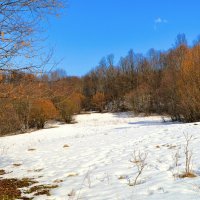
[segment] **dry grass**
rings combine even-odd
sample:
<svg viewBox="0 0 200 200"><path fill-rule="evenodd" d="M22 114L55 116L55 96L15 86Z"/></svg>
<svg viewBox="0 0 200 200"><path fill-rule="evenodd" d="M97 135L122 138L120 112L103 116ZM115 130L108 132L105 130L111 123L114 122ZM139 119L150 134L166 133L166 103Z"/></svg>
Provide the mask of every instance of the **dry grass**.
<svg viewBox="0 0 200 200"><path fill-rule="evenodd" d="M165 144L161 146L166 147L169 149L174 149L178 146L170 144L169 144Z"/></svg>
<svg viewBox="0 0 200 200"><path fill-rule="evenodd" d="M57 179L52 182L57 183L62 183L64 181L60 179Z"/></svg>
<svg viewBox="0 0 200 200"><path fill-rule="evenodd" d="M34 172L40 172L44 169L42 168L38 169L35 169Z"/></svg>
<svg viewBox="0 0 200 200"><path fill-rule="evenodd" d="M59 186L57 185L37 185L32 187L24 193L28 194L32 194L33 192L34 196L45 195L50 196L50 190L53 189L57 188Z"/></svg>
<svg viewBox="0 0 200 200"><path fill-rule="evenodd" d="M32 180L32 179L25 178L20 180L21 179L16 179L12 178L14 179L1 179L0 182L0 199L3 200L9 200L20 199L29 200L33 198L30 198L23 196L21 191L20 189L31 186L33 184L37 183L37 182Z"/></svg>
<svg viewBox="0 0 200 200"><path fill-rule="evenodd" d="M42 168L39 169L27 170L27 172L40 172L44 169Z"/></svg>
<svg viewBox="0 0 200 200"><path fill-rule="evenodd" d="M171 145L167 148L170 149L174 149L178 146L174 145Z"/></svg>
<svg viewBox="0 0 200 200"><path fill-rule="evenodd" d="M14 163L13 165L14 167L18 167L22 165L23 164L18 163Z"/></svg>
<svg viewBox="0 0 200 200"><path fill-rule="evenodd" d="M10 179L0 179L0 200L14 200L18 199L27 200L31 200L34 198L32 197L27 197L24 195L28 194L32 194L32 196L34 196L45 195L50 196L50 191L53 189L58 187L58 185L35 185L33 184L38 184L38 182L34 180L29 178L25 178L21 179L12 178ZM23 193L22 191L23 188Z"/></svg>
<svg viewBox="0 0 200 200"><path fill-rule="evenodd" d="M2 169L0 169L0 174L1 176L6 174L6 171Z"/></svg>
<svg viewBox="0 0 200 200"><path fill-rule="evenodd" d="M123 175L121 175L117 178L120 180L128 179L127 178L127 176Z"/></svg>
<svg viewBox="0 0 200 200"><path fill-rule="evenodd" d="M62 148L68 148L70 146L66 144L62 146L64 147Z"/></svg>
<svg viewBox="0 0 200 200"><path fill-rule="evenodd" d="M187 172L189 173L183 173L178 175L179 178L194 178L198 176L192 172Z"/></svg>
<svg viewBox="0 0 200 200"><path fill-rule="evenodd" d="M28 151L35 151L37 150L33 148L29 148L31 149L28 149Z"/></svg>
<svg viewBox="0 0 200 200"><path fill-rule="evenodd" d="M77 173L70 173L66 176L69 177L74 177L80 175Z"/></svg>

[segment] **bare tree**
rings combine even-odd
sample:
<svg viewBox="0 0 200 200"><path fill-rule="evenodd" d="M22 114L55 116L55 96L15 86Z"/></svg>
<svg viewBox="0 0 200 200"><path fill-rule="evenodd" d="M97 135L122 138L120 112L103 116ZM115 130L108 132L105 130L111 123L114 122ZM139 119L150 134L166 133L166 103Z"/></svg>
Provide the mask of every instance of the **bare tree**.
<svg viewBox="0 0 200 200"><path fill-rule="evenodd" d="M41 38L37 35L37 31L41 31L41 26L42 21L47 15L52 14L57 15L60 8L64 6L64 0L9 0L4 0L0 2L0 71L9 71L16 70L29 69L40 64L38 63L32 64L32 60L36 55L41 46L37 42Z"/></svg>

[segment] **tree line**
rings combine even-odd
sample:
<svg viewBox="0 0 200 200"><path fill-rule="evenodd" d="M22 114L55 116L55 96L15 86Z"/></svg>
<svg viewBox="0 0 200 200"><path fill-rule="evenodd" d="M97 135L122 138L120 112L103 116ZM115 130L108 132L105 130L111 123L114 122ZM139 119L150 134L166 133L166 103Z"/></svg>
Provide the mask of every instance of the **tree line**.
<svg viewBox="0 0 200 200"><path fill-rule="evenodd" d="M69 123L73 122L73 115L85 111L114 112L131 110L135 113L143 113L147 115L155 113L161 115L169 115L173 121L193 122L200 121L200 40L196 41L193 46L189 46L184 33L177 36L175 45L167 51L163 52L152 49L145 55L137 54L130 50L126 56L121 58L119 62L115 64L113 54L102 59L96 67L82 77L72 77L68 76L61 70L57 70L53 72L39 75L34 73L29 73L23 70L1 71L0 76L0 134L6 134L10 132L21 131L26 131L31 128L44 128L45 124L48 120L57 120Z"/></svg>
<svg viewBox="0 0 200 200"><path fill-rule="evenodd" d="M53 72L49 75L43 75L39 77L32 74L29 74L17 71L18 72L14 72L1 75L0 80L0 134L6 134L10 132L19 131L25 132L31 128L35 128L39 129L44 128L45 124L48 120L56 120L63 121L67 123L72 123L72 115L80 112L81 108L81 104L83 97L81 90L81 79L74 77L66 77L60 78L57 72Z"/></svg>
<svg viewBox="0 0 200 200"><path fill-rule="evenodd" d="M131 49L127 56L121 58L118 64L114 66L114 56L110 55L102 59L97 67L89 72L84 78L83 93L87 100L86 109L95 108L100 111L105 110L115 111L132 110L136 113L141 113L150 114L154 113L166 115L169 115L173 121L180 121L191 122L200 120L200 41L198 38L192 46L188 46L185 34L179 34L176 39L174 47L165 52L150 49L147 55L135 54Z"/></svg>

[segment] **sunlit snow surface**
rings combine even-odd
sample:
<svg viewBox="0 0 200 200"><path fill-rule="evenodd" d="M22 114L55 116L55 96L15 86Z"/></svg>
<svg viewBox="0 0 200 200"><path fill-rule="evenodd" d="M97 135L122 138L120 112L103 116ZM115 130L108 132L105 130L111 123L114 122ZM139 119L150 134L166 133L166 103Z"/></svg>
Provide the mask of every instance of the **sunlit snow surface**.
<svg viewBox="0 0 200 200"><path fill-rule="evenodd" d="M51 191L52 196L38 196L33 199L56 200L81 199L86 200L141 200L145 199L152 200L164 199L171 200L181 200L200 199L200 123L192 123L188 124L163 122L160 116L146 117L136 117L132 116L128 113L114 114L109 113L103 114L94 113L90 114L78 115L75 120L79 123L68 125L59 125L55 128L47 129L21 135L11 136L0 138L0 159L1 157L0 168L12 173L3 176L8 178L15 177L20 178L27 177L34 178L42 184L58 184L59 187ZM198 176L195 178L178 179L173 177L173 173L182 173L184 169L185 158L184 157L184 149L185 141L183 133L194 136L190 146L193 154L192 159L193 170ZM129 186L128 182L134 180L137 174L137 169L131 161L134 151L139 151L142 153L149 153L146 161L147 165L138 181L137 186ZM178 163L178 167L175 166L174 156L179 148L180 157ZM21 164L21 166L15 166L12 164ZM67 145L70 147L63 147Z"/></svg>

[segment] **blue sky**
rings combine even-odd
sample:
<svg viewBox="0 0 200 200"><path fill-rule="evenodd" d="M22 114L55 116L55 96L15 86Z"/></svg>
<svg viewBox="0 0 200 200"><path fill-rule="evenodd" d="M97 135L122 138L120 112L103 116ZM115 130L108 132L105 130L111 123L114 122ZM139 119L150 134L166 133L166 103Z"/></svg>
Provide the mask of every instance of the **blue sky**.
<svg viewBox="0 0 200 200"><path fill-rule="evenodd" d="M68 0L68 6L64 11L60 18L50 18L50 25L47 32L49 45L55 48L55 58L58 60L63 59L58 68L64 68L68 75L76 75L81 76L97 65L99 61L102 57L112 53L115 55L115 61L117 62L121 56L125 56L130 49L138 53L146 53L151 47L160 50L166 50L172 47L177 34L181 33L185 33L190 44L200 33L200 0L112 0Z"/></svg>

